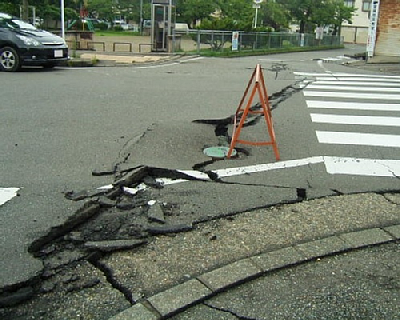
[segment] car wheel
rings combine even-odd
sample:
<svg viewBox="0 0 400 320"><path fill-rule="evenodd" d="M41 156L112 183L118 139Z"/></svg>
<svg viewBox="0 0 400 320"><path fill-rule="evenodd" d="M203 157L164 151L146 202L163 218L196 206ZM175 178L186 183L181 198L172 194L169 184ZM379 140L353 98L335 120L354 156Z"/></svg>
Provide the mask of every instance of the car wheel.
<svg viewBox="0 0 400 320"><path fill-rule="evenodd" d="M12 72L17 71L20 67L20 58L18 52L13 48L9 47L5 47L0 49L0 70L8 72Z"/></svg>

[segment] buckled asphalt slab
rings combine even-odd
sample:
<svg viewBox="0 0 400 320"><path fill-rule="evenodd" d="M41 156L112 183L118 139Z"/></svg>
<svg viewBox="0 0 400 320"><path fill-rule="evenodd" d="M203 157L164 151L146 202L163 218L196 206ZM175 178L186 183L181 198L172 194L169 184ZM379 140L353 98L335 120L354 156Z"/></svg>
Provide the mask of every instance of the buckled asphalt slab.
<svg viewBox="0 0 400 320"><path fill-rule="evenodd" d="M242 250L238 249L229 251L230 255L234 256L232 262L213 268L184 281L181 281L167 289L143 299L136 304L113 317L109 320L153 320L166 319L210 298L246 282L268 274L280 269L290 268L300 264L320 258L379 244L393 242L400 239L400 223L379 227L374 227L355 231L332 234L314 240L303 242L294 242L281 248L270 251L262 251L252 255L250 247L248 257ZM259 214L254 217L247 215L247 226L245 220L238 222L243 230L247 230L240 236L246 240L248 245L260 243L260 239L251 225L255 223L262 225L266 223ZM355 200L370 195L357 195L355 196L346 196L326 201L347 203L349 206ZM368 211L369 200L361 203L367 205L363 209ZM221 245L225 246L229 239L225 238ZM170 250L181 250L176 246L171 246ZM186 262L190 264L193 260L188 256ZM220 252L222 248L214 248L215 252ZM394 206L398 209L399 201ZM335 208L338 204L331 203ZM212 233L218 234L218 229ZM395 198L400 200L397 194ZM294 206L291 210L297 210ZM239 216L238 220L243 219ZM267 215L263 216L268 219Z"/></svg>
<svg viewBox="0 0 400 320"><path fill-rule="evenodd" d="M277 270L291 268L309 261L314 261L323 257L335 255L384 243L394 242L400 239L400 195L387 193L382 195L374 194L361 194L324 198L267 210L251 212L218 222L210 222L187 234L180 234L173 237L161 237L144 248L134 253L120 253L102 261L110 266L119 264L122 269L131 265L132 273L148 282L144 291L151 292L148 296L140 300L136 304L113 317L109 320L151 320L166 319L208 299L239 285L262 276L267 276ZM277 220L282 220L283 224L277 225ZM298 220L297 225L288 222Z"/></svg>

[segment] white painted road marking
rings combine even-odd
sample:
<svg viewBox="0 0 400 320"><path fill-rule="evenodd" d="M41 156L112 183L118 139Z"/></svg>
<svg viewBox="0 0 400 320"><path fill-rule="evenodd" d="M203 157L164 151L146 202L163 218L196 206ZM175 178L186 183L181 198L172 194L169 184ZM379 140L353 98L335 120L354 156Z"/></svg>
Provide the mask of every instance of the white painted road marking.
<svg viewBox="0 0 400 320"><path fill-rule="evenodd" d="M306 90L308 91L304 91L304 96L309 97L325 97L336 98L359 99L367 99L388 100L396 100L400 101L400 94L387 94L367 93L345 92L336 92L310 91ZM374 90L375 89L371 88L370 92Z"/></svg>
<svg viewBox="0 0 400 320"><path fill-rule="evenodd" d="M381 111L400 111L400 104L381 104L369 103L347 102L314 100L306 101L308 108L331 109L339 109L358 110Z"/></svg>
<svg viewBox="0 0 400 320"><path fill-rule="evenodd" d="M2 205L17 195L17 192L21 189L19 188L0 188L0 205Z"/></svg>
<svg viewBox="0 0 400 320"><path fill-rule="evenodd" d="M387 87L376 87L372 88L367 86L343 86L319 84L316 84L312 83L307 86L307 89L315 89L328 90L349 91L370 92L372 92L371 91L380 93L383 92L392 92L399 93L400 91L398 87L389 88ZM399 94L399 98L400 100L400 96Z"/></svg>
<svg viewBox="0 0 400 320"><path fill-rule="evenodd" d="M311 113L311 118L313 122L319 123L342 124L366 125L387 126L400 126L400 117L395 117L373 116L351 116L345 115L323 114L319 114Z"/></svg>
<svg viewBox="0 0 400 320"><path fill-rule="evenodd" d="M358 175L374 177L385 177L396 178L400 177L400 160L363 159L359 158L323 156L315 156L302 159L281 161L275 163L261 164L256 165L216 170L212 172L220 178L244 175L268 172L269 171L286 169L317 164L324 164L328 174ZM209 177L203 173L196 172L189 170L177 170L197 179L212 181ZM155 180L165 186L194 180L161 178ZM133 195L140 191L148 188L147 184L141 183L137 187L133 188L124 187L124 191ZM111 189L114 185L105 185L97 189Z"/></svg>
<svg viewBox="0 0 400 320"><path fill-rule="evenodd" d="M318 80L313 82L312 83L316 85L334 85L339 87L337 88L341 88L341 86L345 85L356 86L354 85L363 86L372 86L377 87L375 86L390 87L399 87L400 83L386 82L388 80L378 79L384 81L372 81L375 79L371 79L372 82L366 83L364 79L364 81L360 81L357 79L358 81L349 81L346 79L345 81L341 81L330 79L329 80L321 81Z"/></svg>
<svg viewBox="0 0 400 320"><path fill-rule="evenodd" d="M394 177L400 177L400 160L390 160L368 159L349 158L337 157L325 157L324 161L328 174L335 174L358 175L367 176Z"/></svg>
<svg viewBox="0 0 400 320"><path fill-rule="evenodd" d="M273 163L255 165L232 168L220 169L212 171L215 174L220 178L267 172L269 171L294 168L316 164L324 164L329 174L363 175L367 176L386 177L400 177L400 160L363 159L363 158L342 157L328 156L315 156L301 159L281 161ZM160 179L165 185L188 181L190 180L180 180ZM192 171L181 170L190 176ZM202 176L202 180L205 180L205 176ZM196 173L193 177L197 177Z"/></svg>
<svg viewBox="0 0 400 320"><path fill-rule="evenodd" d="M378 134L363 133L353 132L344 132L322 131L316 131L317 137L320 143L332 144L351 145L363 145L374 146L391 147L400 148L400 135Z"/></svg>
<svg viewBox="0 0 400 320"><path fill-rule="evenodd" d="M318 73L298 72L294 72L294 75L301 76L305 77L303 76L320 77L325 79L340 78L347 79L351 78L360 79L372 79L377 78L384 79L388 79L396 81L399 80L400 82L400 76L381 75L369 74L363 74L341 73Z"/></svg>

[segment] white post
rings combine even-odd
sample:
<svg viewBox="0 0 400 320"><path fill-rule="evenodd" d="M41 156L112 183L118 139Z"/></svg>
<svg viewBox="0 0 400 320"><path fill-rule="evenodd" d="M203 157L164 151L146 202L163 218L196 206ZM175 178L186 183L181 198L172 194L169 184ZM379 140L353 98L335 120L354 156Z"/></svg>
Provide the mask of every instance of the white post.
<svg viewBox="0 0 400 320"><path fill-rule="evenodd" d="M258 7L256 7L255 10L255 15L254 28L258 27L257 26L257 22L258 12Z"/></svg>
<svg viewBox="0 0 400 320"><path fill-rule="evenodd" d="M140 35L143 35L143 0L140 0L140 25L139 27Z"/></svg>
<svg viewBox="0 0 400 320"><path fill-rule="evenodd" d="M61 35L64 40L65 38L65 29L64 24L65 26L64 19L64 0L60 0L61 2L60 1L61 13Z"/></svg>

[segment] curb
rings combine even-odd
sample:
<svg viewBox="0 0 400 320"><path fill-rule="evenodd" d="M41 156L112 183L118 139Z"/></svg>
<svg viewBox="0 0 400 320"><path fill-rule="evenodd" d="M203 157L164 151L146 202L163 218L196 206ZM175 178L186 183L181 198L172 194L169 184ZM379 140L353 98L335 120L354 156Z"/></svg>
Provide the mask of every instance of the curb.
<svg viewBox="0 0 400 320"><path fill-rule="evenodd" d="M64 66L67 67L105 67L128 66L134 66L153 65L164 64L169 62L178 60L187 55L180 55L178 54L167 56L163 59L154 60L150 59L145 61L139 61L135 62L129 61L118 61L118 58L123 57L127 57L131 59L136 56L127 55L109 54L103 54L104 57L101 59L94 59L94 60L86 58L85 59L77 58L73 58L67 61ZM138 55L140 57L144 55ZM152 55L147 55L150 57Z"/></svg>
<svg viewBox="0 0 400 320"><path fill-rule="evenodd" d="M236 261L232 263L205 273L141 301L108 320L157 320L166 319L225 290L267 274L275 270L297 265L305 262L343 252L400 240L400 224L379 228L374 228L336 235L308 242L298 244Z"/></svg>

